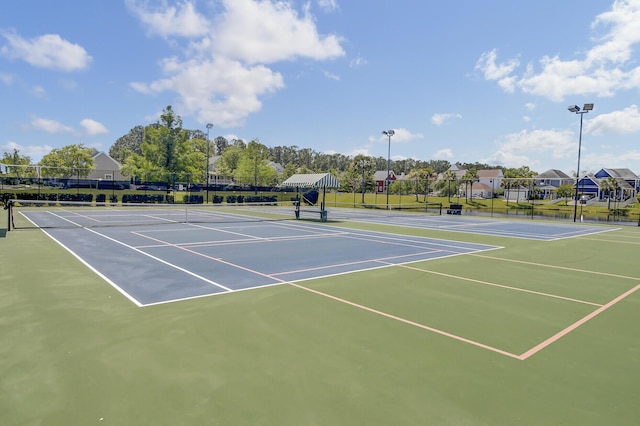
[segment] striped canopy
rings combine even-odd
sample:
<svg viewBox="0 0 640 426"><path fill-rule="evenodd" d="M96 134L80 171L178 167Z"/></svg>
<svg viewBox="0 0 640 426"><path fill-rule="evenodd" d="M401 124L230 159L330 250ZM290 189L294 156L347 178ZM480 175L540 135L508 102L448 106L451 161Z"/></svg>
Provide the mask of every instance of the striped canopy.
<svg viewBox="0 0 640 426"><path fill-rule="evenodd" d="M282 187L317 188L335 188L339 187L339 182L334 176L329 173L318 173L316 174L297 174L293 175L279 185Z"/></svg>

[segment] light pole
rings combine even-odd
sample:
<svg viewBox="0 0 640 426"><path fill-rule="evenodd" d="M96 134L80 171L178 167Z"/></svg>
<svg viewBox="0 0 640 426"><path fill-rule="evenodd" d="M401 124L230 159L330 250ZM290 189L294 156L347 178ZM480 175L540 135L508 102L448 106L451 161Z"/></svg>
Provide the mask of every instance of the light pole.
<svg viewBox="0 0 640 426"><path fill-rule="evenodd" d="M579 106L575 105L570 105L568 108L569 111L580 115L579 145L578 150L578 158L576 174L575 194L574 207L574 214L573 221L576 222L577 216L578 192L578 187L580 179L580 170L581 148L582 139L583 117L584 114L589 112L589 111L593 110L594 104L592 103L585 103L581 111Z"/></svg>
<svg viewBox="0 0 640 426"><path fill-rule="evenodd" d="M206 187L206 201L205 205L209 203L209 170L210 148L209 133L210 129L214 126L210 123L206 123L207 133L207 138L206 161L205 183Z"/></svg>
<svg viewBox="0 0 640 426"><path fill-rule="evenodd" d="M387 209L390 209L389 202L389 191L390 169L390 147L391 137L395 134L395 130L387 130L382 132L382 134L386 135L388 138L388 155L387 166L386 187L386 199Z"/></svg>
<svg viewBox="0 0 640 426"><path fill-rule="evenodd" d="M491 217L493 217L494 211L494 181L492 178L490 181L492 186L491 193Z"/></svg>

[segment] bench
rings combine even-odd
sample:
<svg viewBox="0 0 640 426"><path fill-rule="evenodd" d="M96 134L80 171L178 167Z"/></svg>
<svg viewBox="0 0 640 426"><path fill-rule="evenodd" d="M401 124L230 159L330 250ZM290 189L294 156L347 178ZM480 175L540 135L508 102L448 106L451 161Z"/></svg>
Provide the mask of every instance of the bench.
<svg viewBox="0 0 640 426"><path fill-rule="evenodd" d="M304 209L300 210L296 209L295 211L296 219L300 219L300 215L310 213L319 214L321 222L326 222L327 220L327 215L328 211L326 210L310 210Z"/></svg>
<svg viewBox="0 0 640 426"><path fill-rule="evenodd" d="M460 204L452 204L448 207L447 211L447 214L454 215L461 215L462 207L462 205Z"/></svg>
<svg viewBox="0 0 640 426"><path fill-rule="evenodd" d="M318 210L300 209L298 205L296 205L295 213L296 219L300 219L300 215L310 213L315 214L319 214L321 222L326 222L327 220L327 215L328 211L323 209Z"/></svg>

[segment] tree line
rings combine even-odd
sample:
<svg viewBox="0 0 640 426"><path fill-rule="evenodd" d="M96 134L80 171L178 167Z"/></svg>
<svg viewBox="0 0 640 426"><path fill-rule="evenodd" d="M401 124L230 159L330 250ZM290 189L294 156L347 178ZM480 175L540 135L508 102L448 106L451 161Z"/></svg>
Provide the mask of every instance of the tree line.
<svg viewBox="0 0 640 426"><path fill-rule="evenodd" d="M246 142L240 139L228 140L220 135L210 140L208 133L183 128L183 122L170 105L163 110L157 122L144 126L138 125L116 140L109 150L109 155L122 165L120 172L132 180L166 181L170 175L174 181L207 182L207 174L231 179L239 185L258 186L274 186L296 173L333 173L341 182L343 191L368 192L374 189L373 173L378 170L387 170L387 158L358 155L353 157L342 154L329 154L295 146L277 146L269 147L256 140ZM436 176L443 174L444 179L451 181L456 177L446 173L452 164L445 160L431 160L425 161L409 158L400 160L391 160L390 168L397 175L405 175L406 179L391 186L390 191L428 194L432 190L448 193L452 190L444 182L435 183ZM48 174L59 177L72 176L87 176L94 167L92 156L96 151L81 144L53 150L42 158L38 166L47 167ZM525 166L518 169L510 169L475 162L457 164L468 171L458 184L472 185L477 178L477 170L495 168L502 168L505 177L531 177L536 174ZM32 160L15 150L11 153L5 152L1 162L13 165L30 165ZM207 162L210 157L216 157L215 168L209 168ZM280 174L274 167L274 162L283 168Z"/></svg>

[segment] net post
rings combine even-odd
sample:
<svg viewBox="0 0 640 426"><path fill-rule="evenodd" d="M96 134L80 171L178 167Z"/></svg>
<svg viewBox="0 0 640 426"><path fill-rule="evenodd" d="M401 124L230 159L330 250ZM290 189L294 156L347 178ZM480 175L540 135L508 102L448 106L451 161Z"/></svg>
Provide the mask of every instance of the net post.
<svg viewBox="0 0 640 426"><path fill-rule="evenodd" d="M8 199L6 203L7 215L7 231L11 231L12 229L13 206L13 200L9 199Z"/></svg>

